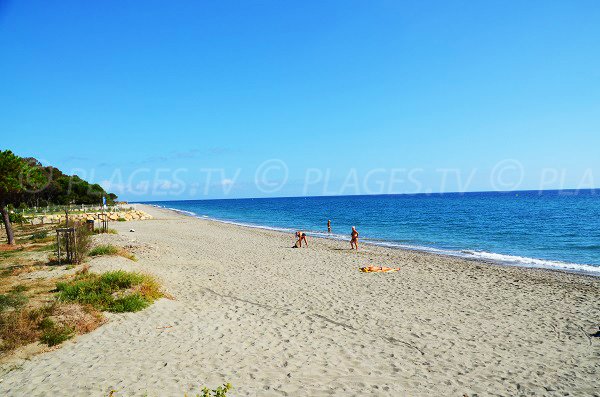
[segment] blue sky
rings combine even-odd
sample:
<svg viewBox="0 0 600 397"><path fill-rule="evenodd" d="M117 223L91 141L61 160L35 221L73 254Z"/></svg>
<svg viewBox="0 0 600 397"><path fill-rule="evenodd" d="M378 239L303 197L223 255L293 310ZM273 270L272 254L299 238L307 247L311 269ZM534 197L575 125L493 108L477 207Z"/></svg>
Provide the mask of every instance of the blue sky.
<svg viewBox="0 0 600 397"><path fill-rule="evenodd" d="M600 187L600 2L596 1L323 1L147 1L0 1L0 149L10 149L23 156L31 156L101 184L128 200L457 191Z"/></svg>

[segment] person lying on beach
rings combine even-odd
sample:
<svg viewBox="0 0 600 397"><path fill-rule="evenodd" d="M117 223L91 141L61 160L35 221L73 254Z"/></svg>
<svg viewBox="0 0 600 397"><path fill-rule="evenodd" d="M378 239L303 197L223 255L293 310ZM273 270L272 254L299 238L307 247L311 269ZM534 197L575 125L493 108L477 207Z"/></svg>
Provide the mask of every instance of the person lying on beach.
<svg viewBox="0 0 600 397"><path fill-rule="evenodd" d="M308 247L308 243L307 241L306 234L305 233L301 231L297 231L296 234L297 241L296 242L295 247L297 248L301 248L302 246L302 242L304 241L306 247Z"/></svg>
<svg viewBox="0 0 600 397"><path fill-rule="evenodd" d="M365 273L372 272L395 272L400 270L400 268L395 268L380 266L370 266L366 267L361 267L360 270L362 272L367 272Z"/></svg>
<svg viewBox="0 0 600 397"><path fill-rule="evenodd" d="M358 238L359 234L356 229L355 226L352 226L351 239L351 249L354 249L358 250Z"/></svg>

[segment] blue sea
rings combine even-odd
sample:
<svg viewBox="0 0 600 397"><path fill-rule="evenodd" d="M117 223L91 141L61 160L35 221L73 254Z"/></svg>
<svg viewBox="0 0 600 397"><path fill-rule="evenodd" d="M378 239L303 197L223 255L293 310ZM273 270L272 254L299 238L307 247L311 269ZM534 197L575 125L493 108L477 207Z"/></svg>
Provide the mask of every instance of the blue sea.
<svg viewBox="0 0 600 397"><path fill-rule="evenodd" d="M356 226L363 243L431 252L447 255L491 261L500 264L566 270L600 275L600 191L591 190L563 191L535 191L394 195L235 199L176 201L158 201L146 203L177 210L190 215L250 226L285 231L305 230L311 236L348 240L352 225ZM332 223L332 233L328 235L326 225L329 218Z"/></svg>

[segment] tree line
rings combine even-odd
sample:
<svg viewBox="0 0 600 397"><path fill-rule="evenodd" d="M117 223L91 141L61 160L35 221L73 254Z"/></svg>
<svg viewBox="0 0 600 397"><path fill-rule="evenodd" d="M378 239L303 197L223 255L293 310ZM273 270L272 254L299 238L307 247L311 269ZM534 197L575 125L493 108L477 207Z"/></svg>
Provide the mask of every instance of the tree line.
<svg viewBox="0 0 600 397"><path fill-rule="evenodd" d="M102 203L102 197L106 198L107 204L113 204L117 197L114 193L107 193L99 184L91 184L76 175L67 175L57 168L50 166L44 166L36 159L19 157L9 150L0 151L0 211L7 235L9 245L14 243L14 237L10 220L10 207L28 206L28 207L52 205L85 204L98 204Z"/></svg>

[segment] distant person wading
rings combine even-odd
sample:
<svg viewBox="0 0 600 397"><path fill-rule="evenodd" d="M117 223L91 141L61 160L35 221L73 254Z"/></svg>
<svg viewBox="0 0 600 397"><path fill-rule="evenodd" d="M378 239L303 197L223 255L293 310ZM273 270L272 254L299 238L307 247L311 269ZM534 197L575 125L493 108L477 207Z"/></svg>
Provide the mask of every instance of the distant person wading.
<svg viewBox="0 0 600 397"><path fill-rule="evenodd" d="M358 250L358 238L359 234L356 229L355 226L352 226L351 239L351 249L355 249Z"/></svg>

